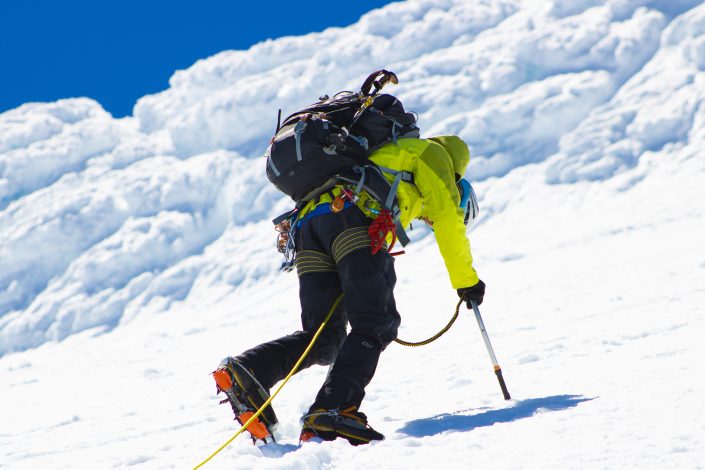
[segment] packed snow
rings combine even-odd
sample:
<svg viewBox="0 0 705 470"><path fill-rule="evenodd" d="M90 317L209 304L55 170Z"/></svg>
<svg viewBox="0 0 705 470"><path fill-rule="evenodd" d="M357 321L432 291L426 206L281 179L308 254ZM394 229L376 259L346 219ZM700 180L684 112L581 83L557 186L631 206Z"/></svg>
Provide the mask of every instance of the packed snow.
<svg viewBox="0 0 705 470"><path fill-rule="evenodd" d="M273 403L280 420L277 445L255 446L242 435L204 467L230 469L482 468L652 468L705 469L705 380L700 363L705 355L705 158L705 2L693 0L409 0L371 12L349 27L267 41L244 51L225 51L175 73L166 91L139 99L130 118L116 119L87 97L25 105L0 115L0 468L193 468L238 431L229 407L219 405L210 373L223 358L299 328L297 276L280 272L271 219L292 205L268 183L261 156L275 128L278 108L285 115L325 94L356 88L370 71L384 67L397 73L401 82L391 91L418 114L422 135L460 134L473 154L467 174L480 197L481 217L470 233L476 269L489 288L481 310L513 400L504 402L473 315L465 310L451 331L431 345L414 349L391 344L383 354L362 409L387 440L355 448L342 441L298 445L299 421L322 382L326 368L316 367L295 376ZM457 300L430 231L414 223L413 242L397 261L397 304L402 317L401 339L416 340L433 335L450 318Z"/></svg>

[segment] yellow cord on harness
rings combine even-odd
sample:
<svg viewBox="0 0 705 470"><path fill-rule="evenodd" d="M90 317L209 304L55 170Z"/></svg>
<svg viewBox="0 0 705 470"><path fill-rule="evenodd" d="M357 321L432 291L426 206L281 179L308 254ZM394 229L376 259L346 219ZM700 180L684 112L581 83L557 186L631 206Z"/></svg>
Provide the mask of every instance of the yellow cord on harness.
<svg viewBox="0 0 705 470"><path fill-rule="evenodd" d="M246 429L254 420L258 418L263 411L273 400L288 381L296 372L310 351L342 299L344 294L340 293L334 301L330 310L318 329L307 347L292 369L272 395L265 402L235 434L214 452L192 470L197 470L207 463L227 446Z"/></svg>

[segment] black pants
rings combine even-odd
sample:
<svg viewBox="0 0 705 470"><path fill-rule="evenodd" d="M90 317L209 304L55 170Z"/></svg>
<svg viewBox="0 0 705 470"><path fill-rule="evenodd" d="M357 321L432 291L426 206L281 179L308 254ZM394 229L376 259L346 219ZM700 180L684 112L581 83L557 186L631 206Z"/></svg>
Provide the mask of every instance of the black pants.
<svg viewBox="0 0 705 470"><path fill-rule="evenodd" d="M374 375L381 351L395 338L400 321L393 295L396 278L393 259L385 249L372 256L367 229L372 221L354 206L335 214L323 214L311 218L300 228L296 239L297 253L296 265L299 278L302 330L256 347L241 354L238 358L258 379L267 390L286 376L305 349L332 306L337 295L342 291L345 296L299 369L300 371L314 364L333 365L311 408L344 408L351 405L359 406L364 396L364 389ZM351 329L346 335L346 325L349 321Z"/></svg>

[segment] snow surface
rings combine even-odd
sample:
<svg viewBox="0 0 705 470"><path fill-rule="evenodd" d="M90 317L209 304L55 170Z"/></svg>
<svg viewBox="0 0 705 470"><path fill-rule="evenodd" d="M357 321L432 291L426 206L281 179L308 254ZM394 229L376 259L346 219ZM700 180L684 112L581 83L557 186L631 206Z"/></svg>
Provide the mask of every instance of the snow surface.
<svg viewBox="0 0 705 470"><path fill-rule="evenodd" d="M291 204L266 182L261 155L275 127L277 108L288 113L324 94L357 87L369 71L384 67L396 71L401 83L392 91L419 114L423 135L457 133L470 144L473 156L468 173L481 199L481 219L470 234L478 272L489 287L482 313L514 400L504 403L473 316L466 312L446 336L429 346L412 349L389 345L363 405L372 425L387 435L386 441L355 449L343 442L297 444L299 421L325 376L326 368L314 368L294 377L274 403L280 421L279 444L257 448L242 436L204 467L225 469L420 468L442 465L446 468L705 468L705 376L702 372L705 290L705 3L693 0L435 0L396 2L366 15L354 26L260 43L247 51L225 51L174 74L166 91L139 99L132 117L115 120L97 103L85 98L26 104L0 116L0 468L193 468L238 430L226 406L219 406L209 374L222 358L298 328L297 277L280 273L270 220ZM428 336L446 323L456 302L431 233L416 226L407 254L397 260L397 302L404 321L399 336L410 341Z"/></svg>

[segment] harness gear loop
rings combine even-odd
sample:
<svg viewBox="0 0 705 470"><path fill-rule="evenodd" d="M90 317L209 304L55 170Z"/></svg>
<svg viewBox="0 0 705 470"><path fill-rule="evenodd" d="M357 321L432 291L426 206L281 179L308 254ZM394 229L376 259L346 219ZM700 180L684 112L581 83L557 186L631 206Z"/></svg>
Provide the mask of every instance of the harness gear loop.
<svg viewBox="0 0 705 470"><path fill-rule="evenodd" d="M242 426L233 436L214 452L199 464L192 470L197 470L208 462L228 445L254 422L270 404L289 380L297 371L317 340L329 320L343 298L343 294L341 292L335 299L330 310L326 316L306 348L287 376L283 380L277 389L265 402Z"/></svg>
<svg viewBox="0 0 705 470"><path fill-rule="evenodd" d="M460 308L465 299L461 298L458 303L456 307L455 311L452 317L446 326L441 330L433 336L425 340L418 342L410 342L402 340L397 338L393 341L403 346L414 347L424 346L431 343L439 338L449 330L456 320L459 314Z"/></svg>
<svg viewBox="0 0 705 470"><path fill-rule="evenodd" d="M295 247L296 225L292 223L296 216L298 208L293 209L293 210L279 216L272 221L278 234L276 244L277 250L284 255L284 260L280 266L280 270L288 272L293 270L295 261Z"/></svg>

